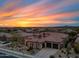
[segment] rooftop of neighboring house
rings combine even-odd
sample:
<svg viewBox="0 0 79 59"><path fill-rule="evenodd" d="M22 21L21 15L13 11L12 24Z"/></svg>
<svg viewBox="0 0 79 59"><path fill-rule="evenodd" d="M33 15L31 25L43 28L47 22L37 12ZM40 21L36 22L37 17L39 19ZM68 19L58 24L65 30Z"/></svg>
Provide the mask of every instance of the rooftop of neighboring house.
<svg viewBox="0 0 79 59"><path fill-rule="evenodd" d="M0 37L4 36L7 37L12 37L13 35L9 33L1 32L0 33Z"/></svg>

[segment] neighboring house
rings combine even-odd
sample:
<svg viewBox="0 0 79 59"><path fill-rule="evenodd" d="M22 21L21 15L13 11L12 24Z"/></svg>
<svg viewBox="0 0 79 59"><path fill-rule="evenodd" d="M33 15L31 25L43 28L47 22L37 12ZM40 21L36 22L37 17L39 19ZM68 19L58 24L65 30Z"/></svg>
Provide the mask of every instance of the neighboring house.
<svg viewBox="0 0 79 59"><path fill-rule="evenodd" d="M32 35L34 36L31 36L26 39L25 40L25 44L27 47L40 48L38 49L45 48L52 48L59 49L63 47L64 45L65 37L66 39L67 35L63 33L59 33L51 32L41 32L43 33L39 33Z"/></svg>
<svg viewBox="0 0 79 59"><path fill-rule="evenodd" d="M0 40L3 41L11 40L13 36L12 34L8 33L0 32Z"/></svg>

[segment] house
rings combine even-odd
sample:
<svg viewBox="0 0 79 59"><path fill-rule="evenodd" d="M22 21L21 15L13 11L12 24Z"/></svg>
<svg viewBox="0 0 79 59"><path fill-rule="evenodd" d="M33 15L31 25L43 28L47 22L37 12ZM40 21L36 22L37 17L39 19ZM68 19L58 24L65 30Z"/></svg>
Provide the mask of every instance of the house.
<svg viewBox="0 0 79 59"><path fill-rule="evenodd" d="M42 32L38 33L40 32L36 33L29 33L21 32L17 32L16 35L19 36L19 39L22 38L25 45L25 46L35 48L41 49L44 48L50 48L59 49L63 47L64 47L64 41L67 39L65 39L67 36L67 34L55 32ZM13 39L13 35L9 33L2 33L4 32L0 33L0 40L5 40L3 41Z"/></svg>
<svg viewBox="0 0 79 59"><path fill-rule="evenodd" d="M13 35L9 33L1 32L0 33L0 40L3 41L7 41L12 39L13 37Z"/></svg>
<svg viewBox="0 0 79 59"><path fill-rule="evenodd" d="M25 45L28 47L36 48L40 49L45 48L52 48L59 49L63 47L64 47L64 43L65 39L67 36L68 35L63 33L49 32L44 32L40 33L36 33L30 36L26 39L25 40Z"/></svg>

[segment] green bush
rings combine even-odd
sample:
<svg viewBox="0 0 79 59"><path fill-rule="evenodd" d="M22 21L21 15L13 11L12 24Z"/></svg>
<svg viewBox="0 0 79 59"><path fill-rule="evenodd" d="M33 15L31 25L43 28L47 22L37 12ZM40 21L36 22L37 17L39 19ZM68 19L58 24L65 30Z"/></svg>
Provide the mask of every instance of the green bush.
<svg viewBox="0 0 79 59"><path fill-rule="evenodd" d="M49 58L55 58L55 56L51 55L50 54Z"/></svg>

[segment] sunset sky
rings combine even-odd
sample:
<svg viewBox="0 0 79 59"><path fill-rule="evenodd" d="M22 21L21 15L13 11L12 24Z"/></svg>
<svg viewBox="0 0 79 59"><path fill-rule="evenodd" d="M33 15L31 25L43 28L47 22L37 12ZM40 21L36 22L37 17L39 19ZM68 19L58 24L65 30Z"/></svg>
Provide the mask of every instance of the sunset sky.
<svg viewBox="0 0 79 59"><path fill-rule="evenodd" d="M63 26L67 25L74 26L79 26L79 0L0 0L0 27L4 27L2 26L9 27L48 27L52 26L50 27L57 26Z"/></svg>

